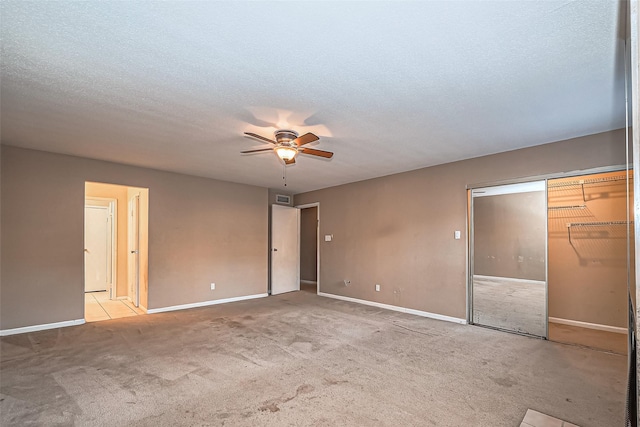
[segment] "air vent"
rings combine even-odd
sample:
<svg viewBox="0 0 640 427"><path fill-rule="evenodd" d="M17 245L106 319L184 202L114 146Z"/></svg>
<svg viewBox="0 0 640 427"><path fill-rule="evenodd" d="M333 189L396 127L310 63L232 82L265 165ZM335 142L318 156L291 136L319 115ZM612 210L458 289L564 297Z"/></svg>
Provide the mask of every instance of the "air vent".
<svg viewBox="0 0 640 427"><path fill-rule="evenodd" d="M291 199L291 197L287 195L276 195L276 203L290 205Z"/></svg>

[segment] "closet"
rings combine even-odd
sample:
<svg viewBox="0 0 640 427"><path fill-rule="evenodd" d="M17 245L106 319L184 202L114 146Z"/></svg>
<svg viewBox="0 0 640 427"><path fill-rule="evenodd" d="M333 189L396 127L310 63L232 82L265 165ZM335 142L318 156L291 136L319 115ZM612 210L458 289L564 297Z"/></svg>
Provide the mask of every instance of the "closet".
<svg viewBox="0 0 640 427"><path fill-rule="evenodd" d="M547 180L548 240L548 338L553 341L582 345L623 354L627 353L627 321L628 281L633 279L634 251L632 214L633 198L631 193L627 200L627 188L632 191L632 174L623 171Z"/></svg>

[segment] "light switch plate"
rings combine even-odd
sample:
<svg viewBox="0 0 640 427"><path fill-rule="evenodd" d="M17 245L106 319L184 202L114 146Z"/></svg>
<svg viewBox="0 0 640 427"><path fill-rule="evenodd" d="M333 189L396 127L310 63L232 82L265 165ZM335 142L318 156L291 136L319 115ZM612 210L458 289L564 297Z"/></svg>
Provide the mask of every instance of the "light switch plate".
<svg viewBox="0 0 640 427"><path fill-rule="evenodd" d="M328 242L332 241L332 237L334 236L330 235L325 235L324 238L326 242Z"/></svg>
<svg viewBox="0 0 640 427"><path fill-rule="evenodd" d="M461 232L457 230L455 231L454 232L454 239L459 240L461 237Z"/></svg>

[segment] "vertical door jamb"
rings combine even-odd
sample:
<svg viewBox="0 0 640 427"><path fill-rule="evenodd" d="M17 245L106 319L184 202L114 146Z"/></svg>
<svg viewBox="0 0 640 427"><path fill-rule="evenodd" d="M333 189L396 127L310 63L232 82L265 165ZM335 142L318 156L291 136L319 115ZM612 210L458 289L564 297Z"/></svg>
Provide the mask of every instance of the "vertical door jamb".
<svg viewBox="0 0 640 427"><path fill-rule="evenodd" d="M316 294L320 294L320 202L315 202L313 203L306 204L294 206L300 210L315 207L317 208L316 225ZM299 243L301 241L300 230L300 223L299 221L298 239Z"/></svg>
<svg viewBox="0 0 640 427"><path fill-rule="evenodd" d="M133 271L130 270L129 275L129 279L133 282L130 283L128 288L129 298L131 299L134 306L139 307L140 281L140 248L139 211L140 206L139 202L140 198L139 194L134 194L129 201L129 217L130 221L129 228L129 255L133 255L134 262Z"/></svg>

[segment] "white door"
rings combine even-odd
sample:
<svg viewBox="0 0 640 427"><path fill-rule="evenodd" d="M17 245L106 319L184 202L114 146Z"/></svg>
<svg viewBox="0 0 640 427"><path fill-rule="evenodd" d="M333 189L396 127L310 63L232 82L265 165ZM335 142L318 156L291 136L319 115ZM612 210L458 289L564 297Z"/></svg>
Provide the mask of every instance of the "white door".
<svg viewBox="0 0 640 427"><path fill-rule="evenodd" d="M299 220L300 216L299 209L295 208L277 205L272 205L271 234L271 294L274 295L287 292L300 290L300 277Z"/></svg>
<svg viewBox="0 0 640 427"><path fill-rule="evenodd" d="M85 206L85 292L104 291L108 289L110 278L110 249L111 233L109 221L109 208L101 206Z"/></svg>
<svg viewBox="0 0 640 427"><path fill-rule="evenodd" d="M139 306L139 237L139 195L135 195L129 200L128 205L128 263L129 297L134 305L137 307Z"/></svg>

